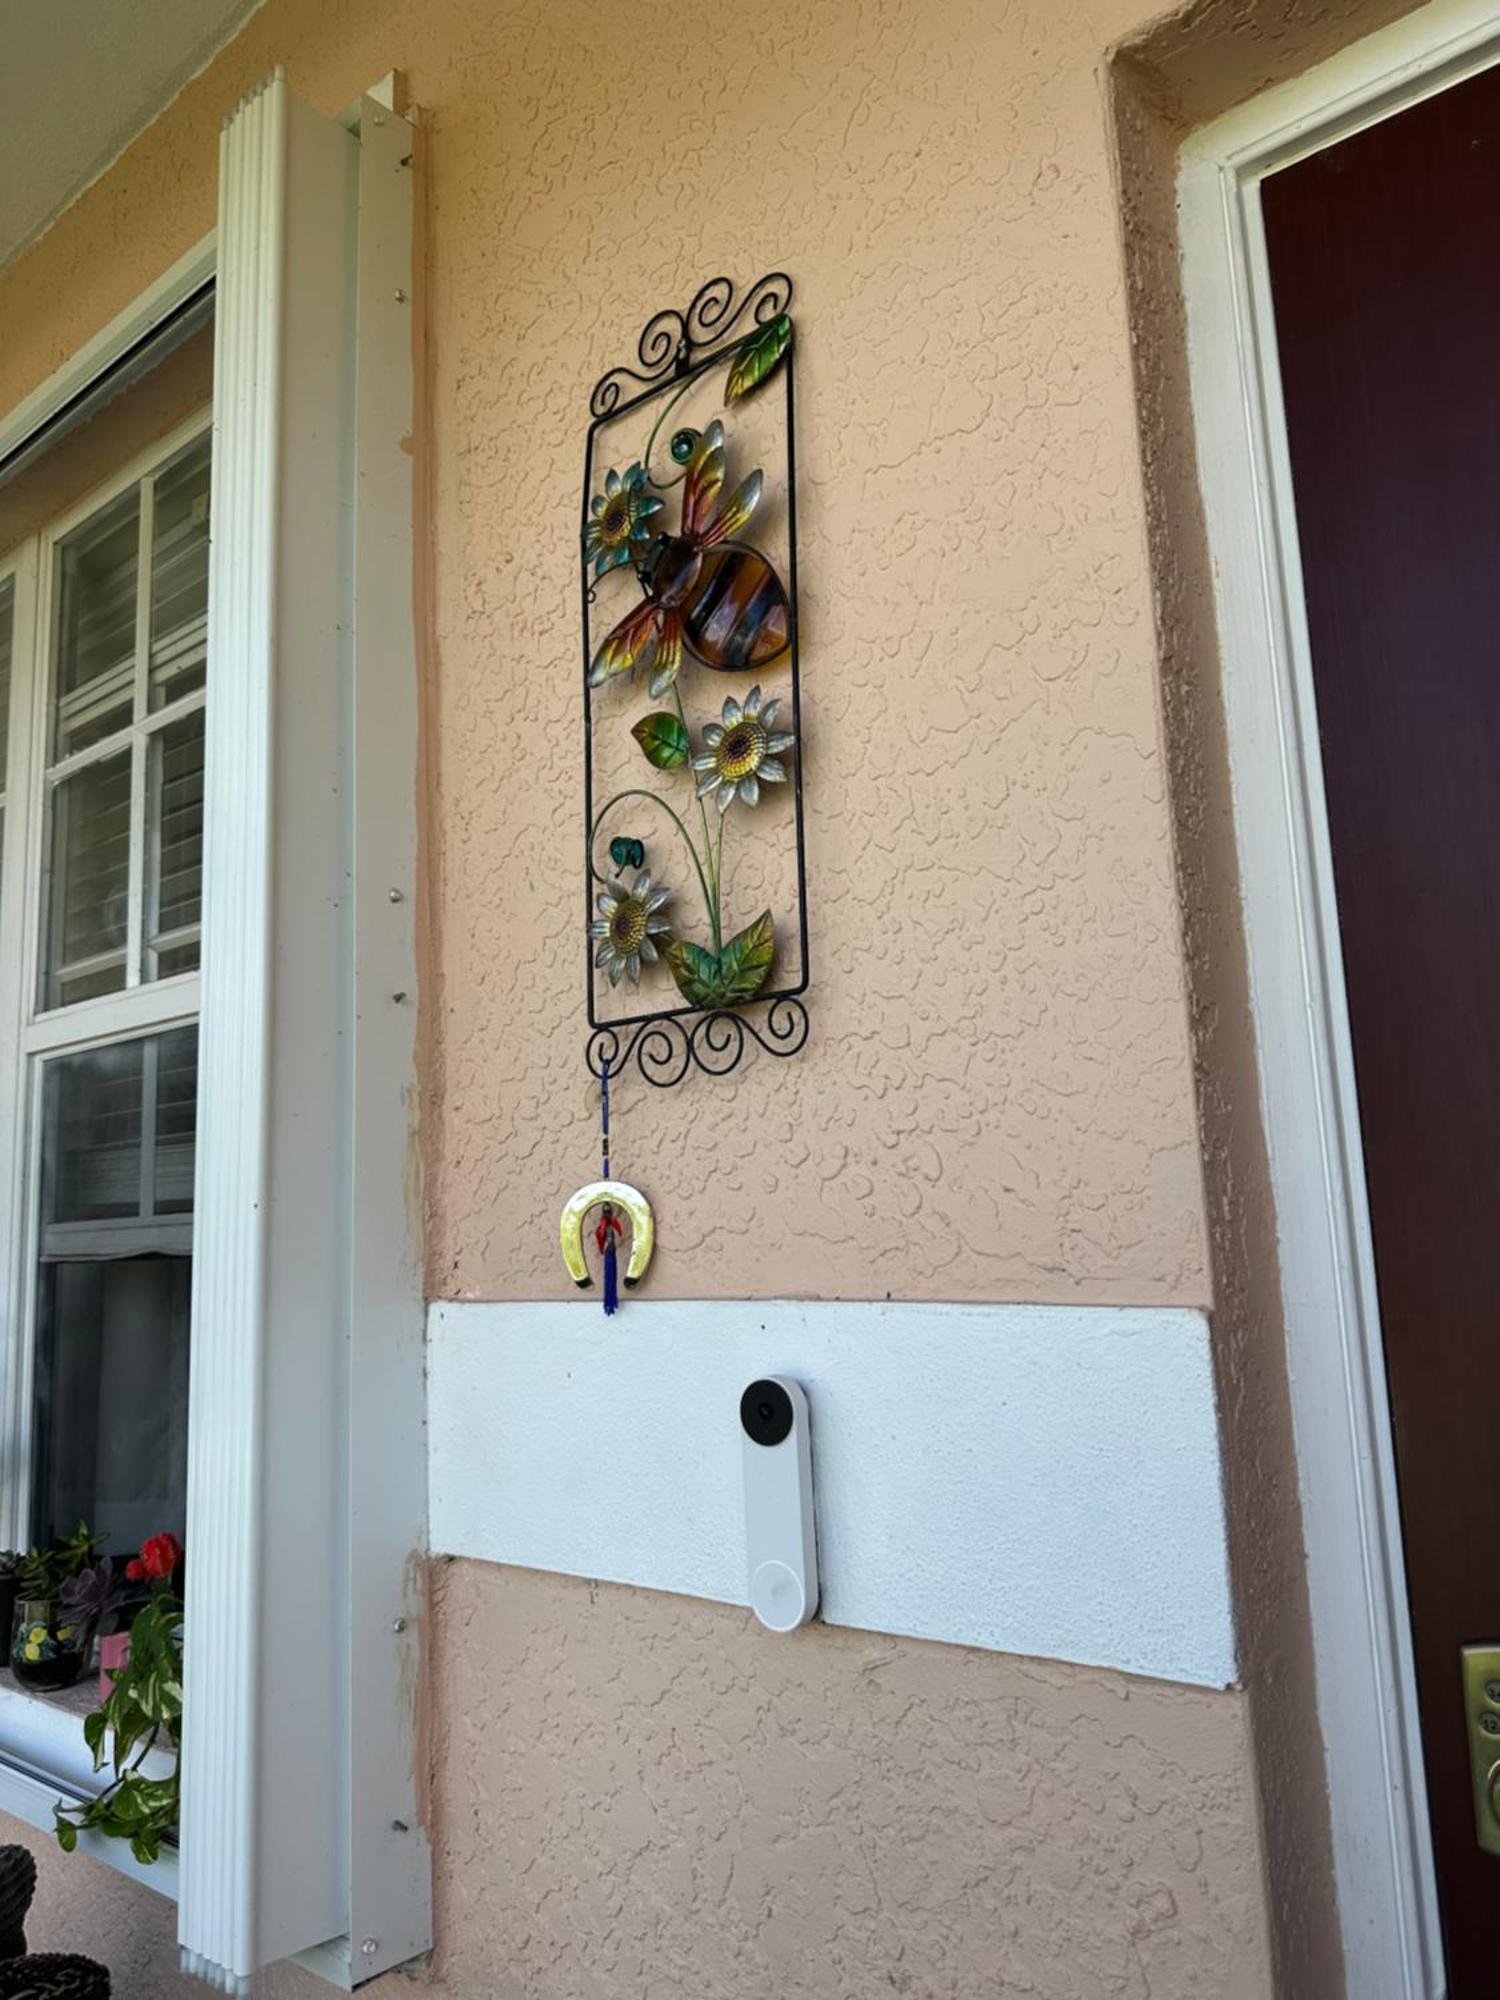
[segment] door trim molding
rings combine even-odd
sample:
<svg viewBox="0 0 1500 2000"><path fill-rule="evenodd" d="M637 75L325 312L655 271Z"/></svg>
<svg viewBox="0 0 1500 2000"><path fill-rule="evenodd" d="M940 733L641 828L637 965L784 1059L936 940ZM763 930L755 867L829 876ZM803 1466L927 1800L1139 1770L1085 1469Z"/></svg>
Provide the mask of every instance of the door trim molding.
<svg viewBox="0 0 1500 2000"><path fill-rule="evenodd" d="M1260 204L1264 176L1500 61L1500 27L1490 0L1439 0L1210 124L1184 142L1179 174L1181 258L1199 475L1214 576L1233 805L1264 1121L1276 1209L1289 1375L1347 1991L1363 2000L1440 2000L1445 1991L1368 1210L1289 463Z"/></svg>

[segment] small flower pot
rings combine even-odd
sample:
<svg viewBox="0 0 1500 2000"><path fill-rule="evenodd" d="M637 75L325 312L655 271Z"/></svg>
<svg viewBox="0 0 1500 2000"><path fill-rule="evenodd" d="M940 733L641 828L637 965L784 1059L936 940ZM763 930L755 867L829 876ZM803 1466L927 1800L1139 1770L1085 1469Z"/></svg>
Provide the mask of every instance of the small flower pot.
<svg viewBox="0 0 1500 2000"><path fill-rule="evenodd" d="M99 1639L99 1700L102 1705L112 1692L115 1676L127 1666L130 1654L130 1635L128 1630L106 1634Z"/></svg>
<svg viewBox="0 0 1500 2000"><path fill-rule="evenodd" d="M92 1637L93 1618L66 1610L56 1599L22 1599L17 1600L13 1624L10 1657L11 1670L19 1685L38 1690L56 1690L74 1685L87 1668Z"/></svg>

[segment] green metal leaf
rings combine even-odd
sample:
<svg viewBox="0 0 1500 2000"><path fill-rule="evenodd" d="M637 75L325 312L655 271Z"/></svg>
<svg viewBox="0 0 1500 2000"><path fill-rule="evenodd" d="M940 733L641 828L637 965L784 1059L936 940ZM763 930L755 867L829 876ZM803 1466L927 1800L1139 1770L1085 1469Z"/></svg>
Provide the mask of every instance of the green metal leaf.
<svg viewBox="0 0 1500 2000"><path fill-rule="evenodd" d="M700 1006L718 1005L720 997L720 979L719 962L713 953L690 941L677 940L668 945L663 954L679 990L690 1003Z"/></svg>
<svg viewBox="0 0 1500 2000"><path fill-rule="evenodd" d="M727 405L733 405L763 385L777 369L789 348L792 340L792 322L786 314L776 317L741 345L727 380L725 398Z"/></svg>
<svg viewBox="0 0 1500 2000"><path fill-rule="evenodd" d="M752 1000L765 984L772 967L775 948L774 924L770 910L766 910L748 927L725 944L719 962L723 1004L732 1005Z"/></svg>
<svg viewBox="0 0 1500 2000"><path fill-rule="evenodd" d="M755 922L729 941L718 956L699 945L682 939L667 946L663 954L681 993L693 1005L708 1007L734 1006L752 1000L766 982L774 960L775 940L773 919L768 909Z"/></svg>
<svg viewBox="0 0 1500 2000"><path fill-rule="evenodd" d="M631 732L648 760L655 768L664 770L678 767L687 762L690 746L688 731L680 718L670 711L658 711L643 717L633 728Z"/></svg>

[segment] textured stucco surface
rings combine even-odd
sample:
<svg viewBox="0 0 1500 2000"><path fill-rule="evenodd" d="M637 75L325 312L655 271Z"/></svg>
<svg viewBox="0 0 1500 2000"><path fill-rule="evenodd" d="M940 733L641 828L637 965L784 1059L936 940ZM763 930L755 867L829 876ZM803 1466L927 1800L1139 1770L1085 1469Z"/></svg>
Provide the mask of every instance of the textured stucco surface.
<svg viewBox="0 0 1500 2000"><path fill-rule="evenodd" d="M438 1594L440 1895L437 1988L471 2000L615 2000L648 1994L706 2000L787 2000L884 1994L950 2000L1249 2000L1268 1991L1253 1804L1245 1770L1244 1699L1031 1661L819 1628L777 1641L735 1609L481 1565L445 1564Z"/></svg>
<svg viewBox="0 0 1500 2000"><path fill-rule="evenodd" d="M436 1588L440 1728L436 1740L439 1948L430 1967L361 1989L384 2000L421 1990L465 2000L969 2000L1261 2000L1270 1991L1244 1699L1097 1671L817 1627L784 1641L763 1633L743 1610L480 1564L445 1563ZM26 1839L42 1867L31 1948L82 1949L112 1965L115 2000L186 2000L203 1989L176 1976L172 1905L82 1857L63 1858L43 1835L0 1819L0 1839ZM257 1980L256 2000L318 2000L329 1988L288 1964Z"/></svg>
<svg viewBox="0 0 1500 2000"><path fill-rule="evenodd" d="M335 109L393 64L404 68L427 127L432 568L433 958L424 996L439 1039L429 1131L431 1288L448 1296L548 1296L560 1287L554 1214L593 1162L595 1107L581 1062L575 493L587 392L598 372L629 357L644 317L724 267L743 280L782 265L798 279L802 577L814 965L813 1043L793 1065L760 1062L727 1087L621 1095L619 1161L658 1201L662 1292L1206 1302L1206 1262L1135 453L1126 320L1099 57L1135 11L1125 0L980 8L968 0L758 8L752 37L728 0L674 16L671 33L614 37L597 14L524 0L343 0L315 9L269 0L226 53L2 281L4 406L210 224L217 123L242 89L278 62L311 102Z"/></svg>

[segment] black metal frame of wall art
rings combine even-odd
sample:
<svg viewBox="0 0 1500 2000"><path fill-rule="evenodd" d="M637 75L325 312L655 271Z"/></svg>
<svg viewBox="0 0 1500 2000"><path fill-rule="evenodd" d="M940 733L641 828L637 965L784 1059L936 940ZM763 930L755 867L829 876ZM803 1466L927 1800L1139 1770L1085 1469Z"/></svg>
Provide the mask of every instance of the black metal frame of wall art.
<svg viewBox="0 0 1500 2000"><path fill-rule="evenodd" d="M799 646L797 622L797 547L794 394L795 344L787 317L793 290L791 278L780 272L764 276L737 301L733 281L720 276L702 286L685 311L663 310L647 322L637 346L638 367L617 367L600 378L592 393L584 465L580 546L585 778L585 900L590 922L603 876L596 871L595 848L606 808L594 809L594 669L598 649L591 647L590 618L598 575L590 576L589 545L596 436L600 430L669 391L753 350L776 353L764 375L784 377L787 575L785 589L788 640L769 665L790 664L791 731L795 741L791 773L796 854L798 969L795 983L774 986L729 1004L686 1004L602 1020L595 1006L595 938L587 938L585 968L589 1026L586 1059L592 1075L616 1077L633 1063L644 1081L663 1089L681 1082L693 1069L719 1076L735 1070L751 1042L770 1055L787 1058L801 1050L809 1035L809 1016L802 997L809 983ZM644 597L638 613L652 600L644 571L636 566ZM766 1010L753 1019L745 1008Z"/></svg>

